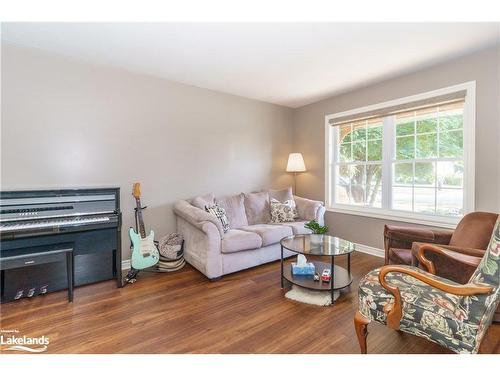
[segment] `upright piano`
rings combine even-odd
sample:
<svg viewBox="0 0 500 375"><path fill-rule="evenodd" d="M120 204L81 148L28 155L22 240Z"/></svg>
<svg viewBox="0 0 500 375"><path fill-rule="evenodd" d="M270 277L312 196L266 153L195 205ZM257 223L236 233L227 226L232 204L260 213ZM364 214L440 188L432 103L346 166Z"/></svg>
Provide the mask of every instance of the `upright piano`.
<svg viewBox="0 0 500 375"><path fill-rule="evenodd" d="M121 227L120 194L119 188L83 188L77 189L7 191L0 192L0 260L14 254L21 252L35 252L70 244L73 249L74 283L78 286L116 278L117 286L122 287L121 262ZM1 303L19 298L20 291L34 289L32 296L68 288L65 264L57 263L50 263L15 269L2 270L1 279Z"/></svg>

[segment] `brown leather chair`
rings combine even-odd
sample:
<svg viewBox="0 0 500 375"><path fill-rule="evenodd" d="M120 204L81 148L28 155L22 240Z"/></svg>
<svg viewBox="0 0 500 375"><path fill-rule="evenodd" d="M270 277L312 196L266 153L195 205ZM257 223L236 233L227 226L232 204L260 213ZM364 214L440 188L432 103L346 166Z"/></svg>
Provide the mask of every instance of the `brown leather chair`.
<svg viewBox="0 0 500 375"><path fill-rule="evenodd" d="M477 266L476 262L466 256L477 258L477 263L482 258L491 236L498 214L483 212L474 212L464 216L457 226L455 230L442 230L425 228L392 226L386 225L384 229L385 264L397 264L418 265L417 256L419 249L425 244L437 244L447 251L465 255L463 257L448 257L434 253L425 254L427 259L432 262L435 274L459 283L464 283L468 281ZM426 269L425 264L420 267Z"/></svg>

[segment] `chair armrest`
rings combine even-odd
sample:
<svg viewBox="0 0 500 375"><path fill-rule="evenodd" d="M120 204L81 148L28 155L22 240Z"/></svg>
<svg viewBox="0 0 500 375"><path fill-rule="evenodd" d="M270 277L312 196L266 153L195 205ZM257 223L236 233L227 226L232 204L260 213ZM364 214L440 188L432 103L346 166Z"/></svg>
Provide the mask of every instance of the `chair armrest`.
<svg viewBox="0 0 500 375"><path fill-rule="evenodd" d="M409 243L409 249L411 246L412 242L422 242L448 245L453 234L453 230L443 230L426 228L408 227L401 226L385 225L384 230L384 238L391 240Z"/></svg>
<svg viewBox="0 0 500 375"><path fill-rule="evenodd" d="M323 220L324 210L321 209L324 208L324 203L321 201L312 200L304 198L298 196L294 196L294 201L295 201L299 217L304 220L315 220L323 226Z"/></svg>
<svg viewBox="0 0 500 375"><path fill-rule="evenodd" d="M436 270L434 264L431 260L426 257L426 253L432 253L437 254L446 258L451 259L468 266L477 267L479 264L484 254L484 250L442 245L443 246L437 246L429 244L425 244L418 247L415 255L419 263L425 267L430 274L436 275Z"/></svg>
<svg viewBox="0 0 500 375"><path fill-rule="evenodd" d="M481 258L483 257L486 251L487 250L474 248L469 248L457 246L445 245L438 245L436 246L450 251L451 251L467 255L476 257Z"/></svg>
<svg viewBox="0 0 500 375"><path fill-rule="evenodd" d="M214 224L218 230L221 238L223 238L224 232L222 226L222 224L218 218L211 214L199 208L192 205L188 202L184 200L182 200L175 203L174 208L174 213L182 218L194 226L203 231L204 224L208 222Z"/></svg>
<svg viewBox="0 0 500 375"><path fill-rule="evenodd" d="M469 296L474 295L489 294L493 291L493 287L483 284L453 284L444 282L432 275L413 267L408 267L393 265L389 265L381 267L379 274L379 281L382 287L392 294L394 297L394 304L387 313L387 324L390 328L399 329L399 325L402 317L402 303L399 288L388 283L385 279L387 274L393 272L403 273L411 276L431 286L444 292L460 296Z"/></svg>

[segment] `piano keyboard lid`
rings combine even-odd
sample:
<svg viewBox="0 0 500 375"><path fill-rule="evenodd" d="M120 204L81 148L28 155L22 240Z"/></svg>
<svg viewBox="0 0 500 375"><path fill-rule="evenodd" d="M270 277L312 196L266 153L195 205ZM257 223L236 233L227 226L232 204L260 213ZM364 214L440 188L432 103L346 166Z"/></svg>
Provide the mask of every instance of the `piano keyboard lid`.
<svg viewBox="0 0 500 375"><path fill-rule="evenodd" d="M119 209L117 201L119 196L118 189L112 190L108 188L106 189L87 189L28 191L17 191L1 192L0 205L0 222L11 221L41 219L70 216L91 215L97 214L114 213Z"/></svg>

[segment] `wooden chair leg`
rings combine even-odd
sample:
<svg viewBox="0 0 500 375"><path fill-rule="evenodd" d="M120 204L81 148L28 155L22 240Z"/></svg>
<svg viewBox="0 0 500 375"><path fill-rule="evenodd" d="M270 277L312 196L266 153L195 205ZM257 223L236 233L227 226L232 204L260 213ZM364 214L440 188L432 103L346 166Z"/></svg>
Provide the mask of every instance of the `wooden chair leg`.
<svg viewBox="0 0 500 375"><path fill-rule="evenodd" d="M370 320L365 317L358 311L357 311L354 318L354 324L357 337L359 342L360 348L362 354L367 354L367 349L366 338L368 333L367 328L368 323L370 323Z"/></svg>
<svg viewBox="0 0 500 375"><path fill-rule="evenodd" d="M498 324L500 323L500 304L499 304L495 312L493 319L493 323Z"/></svg>
<svg viewBox="0 0 500 375"><path fill-rule="evenodd" d="M485 334L479 348L478 352L481 354L488 354L497 353L500 348L500 338L492 332L491 327L490 327Z"/></svg>

